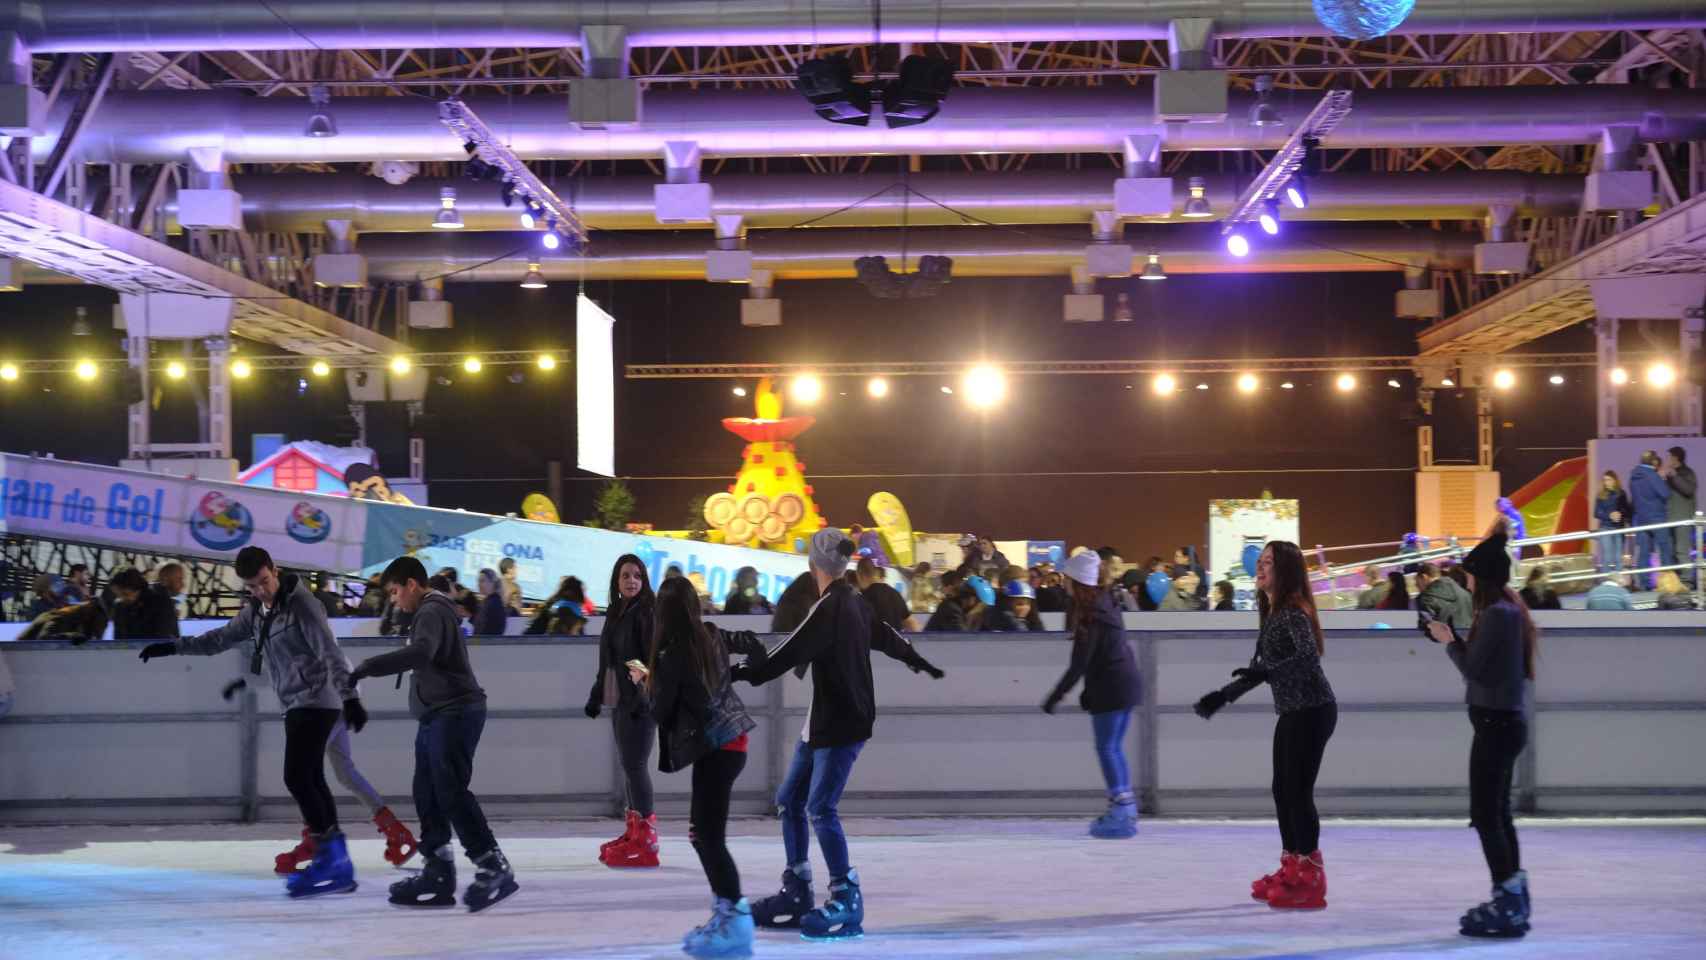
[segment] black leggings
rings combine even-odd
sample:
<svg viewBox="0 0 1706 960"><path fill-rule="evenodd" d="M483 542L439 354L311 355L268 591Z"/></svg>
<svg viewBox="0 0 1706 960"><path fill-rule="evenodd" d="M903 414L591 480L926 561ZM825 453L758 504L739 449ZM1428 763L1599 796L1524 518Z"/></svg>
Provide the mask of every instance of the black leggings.
<svg viewBox="0 0 1706 960"><path fill-rule="evenodd" d="M1471 822L1478 832L1493 883L1500 884L1520 869L1520 852L1511 812L1510 800L1515 761L1526 746L1527 724L1522 712L1471 707L1468 711L1474 730L1469 769Z"/></svg>
<svg viewBox="0 0 1706 960"><path fill-rule="evenodd" d="M325 777L325 753L328 739L341 714L339 710L322 708L292 708L285 713L285 746L283 779L288 790L297 803L305 823L314 834L322 834L339 826L335 802Z"/></svg>
<svg viewBox="0 0 1706 960"><path fill-rule="evenodd" d="M726 845L726 831L733 785L746 764L746 752L714 750L693 764L690 818L690 838L715 896L733 901L741 899L739 871Z"/></svg>
<svg viewBox="0 0 1706 960"><path fill-rule="evenodd" d="M653 788L649 770L649 762L656 735L655 722L649 713L634 715L617 706L612 711L612 724L616 750L625 780L627 807L646 818L654 813Z"/></svg>
<svg viewBox="0 0 1706 960"><path fill-rule="evenodd" d="M1313 793L1327 743L1336 728L1337 710L1335 703L1328 704L1281 714L1276 724L1273 742L1273 779L1272 788L1284 851L1305 856L1319 849L1320 820L1314 803Z"/></svg>

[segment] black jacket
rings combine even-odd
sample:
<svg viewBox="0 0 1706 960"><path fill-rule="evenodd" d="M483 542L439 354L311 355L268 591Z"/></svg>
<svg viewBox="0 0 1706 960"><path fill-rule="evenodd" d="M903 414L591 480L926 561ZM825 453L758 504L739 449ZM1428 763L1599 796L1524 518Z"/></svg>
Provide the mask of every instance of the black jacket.
<svg viewBox="0 0 1706 960"><path fill-rule="evenodd" d="M945 598L926 622L925 632L974 632L978 629L969 620L964 609L956 599Z"/></svg>
<svg viewBox="0 0 1706 960"><path fill-rule="evenodd" d="M813 692L807 739L812 748L842 747L870 739L876 714L870 656L873 648L918 670L933 669L903 636L878 622L868 603L844 579L832 582L800 626L769 654L765 662L746 665L743 676L755 685L775 679L796 666L811 666Z"/></svg>
<svg viewBox="0 0 1706 960"><path fill-rule="evenodd" d="M632 682L625 664L630 660L647 661L649 654L654 612L652 603L624 603L614 620L607 617L600 639L599 666L588 695L587 706L591 708L603 705L604 680L607 670L613 674L618 694L616 708L636 716L648 713L648 706L642 690Z"/></svg>
<svg viewBox="0 0 1706 960"><path fill-rule="evenodd" d="M1542 593L1537 594L1533 589L1525 586L1519 593L1525 605L1531 610L1547 609L1551 610L1562 609L1560 600L1555 590L1547 589Z"/></svg>
<svg viewBox="0 0 1706 960"><path fill-rule="evenodd" d="M1110 591L1098 592L1098 605L1075 627L1069 666L1045 702L1051 707L1057 703L1082 679L1085 685L1079 699L1085 712L1098 713L1130 709L1142 702L1142 683L1134 652L1124 636L1121 614Z"/></svg>
<svg viewBox="0 0 1706 960"><path fill-rule="evenodd" d="M711 708L711 694L695 667L691 653L685 643L672 643L659 652L648 698L649 706L658 728L659 756L658 767L661 772L672 773L688 767L709 753L712 749L705 735L706 728L714 719L726 721L729 717L713 718ZM718 670L726 683L730 680L729 654L743 654L756 664L766 657L766 647L749 631L730 632L706 623L706 629L717 633L720 643ZM738 718L751 719L737 695L732 701Z"/></svg>
<svg viewBox="0 0 1706 960"><path fill-rule="evenodd" d="M742 590L738 588L729 593L724 603L722 613L729 615L755 615L774 614L776 608L761 594L755 591L750 597Z"/></svg>
<svg viewBox="0 0 1706 960"><path fill-rule="evenodd" d="M159 585L151 585L142 591L134 603L116 603L113 608L112 621L115 639L123 640L142 639L175 639L180 636L177 609L172 599Z"/></svg>
<svg viewBox="0 0 1706 960"><path fill-rule="evenodd" d="M368 658L355 670L359 676L385 676L411 671L409 702L412 715L422 718L441 711L453 711L461 707L484 704L486 697L471 668L466 641L460 631L460 619L452 600L434 589L426 594L411 618L410 641L404 648Z"/></svg>
<svg viewBox="0 0 1706 960"><path fill-rule="evenodd" d="M819 598L815 581L812 575L808 572L796 577L784 590L775 604L772 623L772 631L778 633L791 633L802 623Z"/></svg>
<svg viewBox="0 0 1706 960"><path fill-rule="evenodd" d="M477 636L501 636L506 633L508 613L500 591L487 595L481 599L473 624L473 634Z"/></svg>

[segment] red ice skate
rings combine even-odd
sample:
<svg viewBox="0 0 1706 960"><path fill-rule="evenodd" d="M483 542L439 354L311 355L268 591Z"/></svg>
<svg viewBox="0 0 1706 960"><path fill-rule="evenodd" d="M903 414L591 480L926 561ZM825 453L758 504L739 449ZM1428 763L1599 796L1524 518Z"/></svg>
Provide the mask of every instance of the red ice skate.
<svg viewBox="0 0 1706 960"><path fill-rule="evenodd" d="M1327 885L1322 854L1317 850L1305 857L1294 857L1287 870L1283 872L1279 886L1271 891L1268 901L1271 907L1278 909L1324 909L1327 905L1326 897Z"/></svg>
<svg viewBox="0 0 1706 960"><path fill-rule="evenodd" d="M641 818L636 813L636 823L632 836L618 842L603 857L604 863L613 868L643 868L659 866L658 852L659 848L655 814Z"/></svg>
<svg viewBox="0 0 1706 960"><path fill-rule="evenodd" d="M313 858L316 847L314 838L309 828L304 826L301 835L302 839L292 850L278 854L275 858L275 874L286 876L299 872Z"/></svg>
<svg viewBox="0 0 1706 960"><path fill-rule="evenodd" d="M612 850L629 843L633 839L639 819L638 814L631 809L626 811L624 832L618 837L601 845L598 859L603 863L609 864L608 856Z"/></svg>
<svg viewBox="0 0 1706 960"><path fill-rule="evenodd" d="M1288 852L1282 852L1279 869L1252 882L1252 898L1259 901L1267 902L1273 892L1277 891L1281 883L1281 879L1288 865L1292 863L1297 859L1296 855Z"/></svg>
<svg viewBox="0 0 1706 960"><path fill-rule="evenodd" d="M374 816L373 821L381 834L385 837L387 845L384 858L394 866L400 867L416 854L418 846L415 838L405 824L398 820L388 807L381 807Z"/></svg>

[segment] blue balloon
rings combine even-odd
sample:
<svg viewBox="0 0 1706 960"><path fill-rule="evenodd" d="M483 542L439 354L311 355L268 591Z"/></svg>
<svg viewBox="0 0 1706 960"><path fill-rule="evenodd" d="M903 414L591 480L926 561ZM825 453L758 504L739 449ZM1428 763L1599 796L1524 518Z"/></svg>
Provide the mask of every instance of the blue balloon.
<svg viewBox="0 0 1706 960"><path fill-rule="evenodd" d="M1242 566L1247 575L1251 576L1255 575L1259 558L1264 548L1264 544L1250 543L1243 548L1241 556Z"/></svg>
<svg viewBox="0 0 1706 960"><path fill-rule="evenodd" d="M1151 600L1157 604L1164 601L1171 589L1174 581L1165 573L1158 570L1150 574L1146 582L1146 591Z"/></svg>

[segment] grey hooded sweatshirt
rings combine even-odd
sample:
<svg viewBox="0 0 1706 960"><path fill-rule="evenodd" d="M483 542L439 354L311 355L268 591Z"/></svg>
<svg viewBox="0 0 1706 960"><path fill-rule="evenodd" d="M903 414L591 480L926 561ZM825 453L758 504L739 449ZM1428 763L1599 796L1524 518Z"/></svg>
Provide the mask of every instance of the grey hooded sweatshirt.
<svg viewBox="0 0 1706 960"><path fill-rule="evenodd" d="M454 711L466 706L485 704L486 697L476 680L469 660L466 639L461 635L459 618L454 605L443 593L430 589L424 595L412 618L409 643L401 649L377 655L364 661L356 670L363 676L387 676L412 670L409 701L412 716L423 718L440 711Z"/></svg>
<svg viewBox="0 0 1706 960"><path fill-rule="evenodd" d="M198 636L177 639L177 653L191 655L214 655L243 643L260 644L260 658L266 668L274 690L285 709L308 708L341 709L343 702L356 696L347 659L335 639L325 609L306 584L294 575L283 575L272 608L264 608L257 599L246 601L240 613L224 626Z"/></svg>

